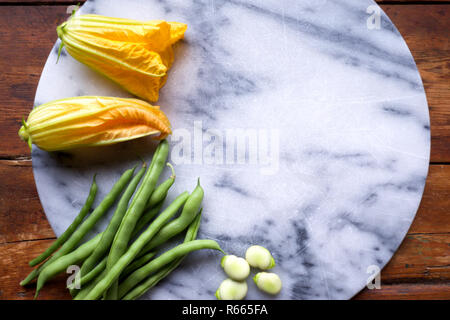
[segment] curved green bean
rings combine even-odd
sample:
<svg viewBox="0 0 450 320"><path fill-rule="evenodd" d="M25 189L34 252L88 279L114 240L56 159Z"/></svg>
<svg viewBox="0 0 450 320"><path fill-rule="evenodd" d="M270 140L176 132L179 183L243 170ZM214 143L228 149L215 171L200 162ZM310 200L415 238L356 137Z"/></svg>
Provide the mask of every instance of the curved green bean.
<svg viewBox="0 0 450 320"><path fill-rule="evenodd" d="M92 253L84 262L82 266L80 271L82 276L85 274L89 273L108 251L118 228L127 209L128 204L140 181L146 170L146 165L144 164L137 174L133 178L127 187L121 198L118 203L115 211L107 227L104 232L101 240L95 249Z"/></svg>
<svg viewBox="0 0 450 320"><path fill-rule="evenodd" d="M124 296L119 299L124 300L136 300L144 294L150 289L156 285L163 279L168 276L171 272L177 268L184 258L185 257L180 257L182 258L178 258L168 265L162 268L154 274L148 278L140 284L135 287ZM120 284L119 289L120 291Z"/></svg>
<svg viewBox="0 0 450 320"><path fill-rule="evenodd" d="M204 192L201 186L199 180L196 187L189 197L179 217L171 221L161 229L158 233L150 242L145 245L142 252L147 252L151 250L165 242L184 230L193 221L201 206L202 201L204 196Z"/></svg>
<svg viewBox="0 0 450 320"><path fill-rule="evenodd" d="M73 298L75 300L83 300L89 293L97 284L100 280L104 278L108 271L106 268L106 264L105 267L100 274L96 276L93 280L88 283L87 282L87 286L81 286L81 288L76 294Z"/></svg>
<svg viewBox="0 0 450 320"><path fill-rule="evenodd" d="M139 284L121 298L123 300L134 300L138 298L151 288L157 284L179 266L179 265L186 256L186 255L175 260L165 267L162 268L150 277L145 280ZM201 209L200 212L196 217L187 230L184 242L195 240L200 225L201 219ZM119 294L120 292L120 285L119 287ZM121 295L124 293L122 291Z"/></svg>
<svg viewBox="0 0 450 320"><path fill-rule="evenodd" d="M40 255L34 259L29 262L29 265L33 267L39 264L46 259L62 245L63 245L80 224L88 213L91 208L95 198L98 188L95 177L97 176L94 175L91 187L87 198L84 204L76 218L75 218L71 224L58 239L54 241L50 247Z"/></svg>
<svg viewBox="0 0 450 320"><path fill-rule="evenodd" d="M106 267L98 277L97 274L92 280L94 281L89 282L85 282L81 284L82 288L76 295L77 299L81 299L86 296L93 287L105 276L107 272ZM137 225L141 225L140 221L146 218L144 216L149 214L153 216L157 214L162 206L162 202L158 206L152 209L147 213L143 216L142 216ZM133 233L132 238L136 236L142 228L140 228L136 227ZM105 264L106 262L108 257L107 256L104 258ZM87 287L83 287L84 283L89 285ZM142 227L145 226L146 223L142 223Z"/></svg>
<svg viewBox="0 0 450 320"><path fill-rule="evenodd" d="M155 272L177 259L184 256L190 252L202 249L211 249L223 251L215 240L193 240L179 245L165 252L156 258L152 260L147 264L134 272L121 283L119 287L119 297L123 296L130 290L154 272Z"/></svg>
<svg viewBox="0 0 450 320"><path fill-rule="evenodd" d="M189 196L189 192L184 192L175 199L150 225L132 244L129 248L112 267L108 270L106 274L84 298L88 300L94 300L99 298L119 277L121 273L133 260L139 253L145 244L153 238L154 236L161 228L184 204ZM78 294L76 298L78 300Z"/></svg>
<svg viewBox="0 0 450 320"><path fill-rule="evenodd" d="M79 282L80 288L89 283L99 275L106 267L107 256L105 256L92 270L85 275L81 275ZM76 295L79 291L79 289L77 289L73 286L71 286L70 288L69 286L70 293L72 297Z"/></svg>
<svg viewBox="0 0 450 320"><path fill-rule="evenodd" d="M79 281L81 290L71 289L72 297L77 296L77 299L82 299L101 279L106 273L106 269L107 256L90 272L86 275L81 277L80 282ZM139 268L146 264L150 259L154 257L155 253L152 252L134 261L124 269L122 273L125 277ZM83 288L87 283L89 287ZM97 276L101 273L100 277Z"/></svg>
<svg viewBox="0 0 450 320"><path fill-rule="evenodd" d="M141 267L147 263L154 257L156 253L154 252L150 252L135 260L125 268L122 272L120 276L120 278L125 278L130 274Z"/></svg>
<svg viewBox="0 0 450 320"><path fill-rule="evenodd" d="M73 251L55 260L43 269L40 273L37 282L37 286L36 290L35 297L36 298L46 281L52 278L58 274L66 270L70 266L75 264L80 261L84 259L92 253L102 237L102 232L89 241L83 244L79 247Z"/></svg>
<svg viewBox="0 0 450 320"><path fill-rule="evenodd" d="M176 177L175 172L173 166L169 163L166 164L171 168L172 173L170 177L165 181L158 186L151 195L151 196L146 205L145 209L153 208L163 200L165 199L170 188L174 183Z"/></svg>
<svg viewBox="0 0 450 320"><path fill-rule="evenodd" d="M141 216L150 197L154 189L158 179L163 169L167 159L169 150L169 146L167 141L163 140L158 146L153 157L150 170L148 170L141 185L136 194L131 204L122 220L118 230L114 237L108 257L107 264L107 270L111 269L112 267L126 251L137 222ZM104 297L108 299L117 299L117 284L112 286L112 287Z"/></svg>
<svg viewBox="0 0 450 320"><path fill-rule="evenodd" d="M184 241L185 242L191 241L196 239L200 226L202 214L202 209L200 209L200 210L193 221L191 223L186 233Z"/></svg>
<svg viewBox="0 0 450 320"><path fill-rule="evenodd" d="M150 198L145 210L149 210L143 214L137 222L132 237L134 236L154 218L158 213L163 204L168 192L170 188L173 184L175 180L175 173L172 165L166 164L172 168L172 174L167 180L162 183L155 189Z"/></svg>
<svg viewBox="0 0 450 320"><path fill-rule="evenodd" d="M75 247L82 239L94 226L97 222L107 211L112 205L133 176L134 169L130 169L125 171L121 178L117 181L108 194L98 206L90 215L70 237L53 256L33 271L19 284L23 286L26 285L36 278L43 269L58 258L72 251Z"/></svg>
<svg viewBox="0 0 450 320"><path fill-rule="evenodd" d="M81 299L86 296L93 287L106 275L107 271L105 268L100 275L101 276L95 275L91 282L83 282L83 276L81 279L81 283L82 289L76 293L77 299ZM150 209L147 213L142 216L138 222L136 227L132 235L132 239L136 236L147 223L154 216L158 213L161 208L163 203L162 202L154 208ZM84 283L89 285L87 287L83 287ZM106 264L107 259L107 255L104 260ZM150 218L146 217L148 215L152 216ZM147 220L146 221L141 220Z"/></svg>
<svg viewBox="0 0 450 320"><path fill-rule="evenodd" d="M166 140L162 140L158 145L155 151L151 162L146 174L145 175L143 181L131 203L129 207L133 207L136 201L138 200L142 201L141 197L139 196L143 191L144 193L149 190L144 190L144 185L149 184L151 190L146 201L148 200L154 190L158 179L164 167L164 164L167 158L169 150L168 142ZM163 161L157 157L161 154L161 156L166 155ZM155 164L157 168L155 172Z"/></svg>
<svg viewBox="0 0 450 320"><path fill-rule="evenodd" d="M164 198L163 201L162 201L154 207L150 208L147 212L143 214L136 224L135 228L131 237L132 238L138 234L154 217L158 214L164 202Z"/></svg>

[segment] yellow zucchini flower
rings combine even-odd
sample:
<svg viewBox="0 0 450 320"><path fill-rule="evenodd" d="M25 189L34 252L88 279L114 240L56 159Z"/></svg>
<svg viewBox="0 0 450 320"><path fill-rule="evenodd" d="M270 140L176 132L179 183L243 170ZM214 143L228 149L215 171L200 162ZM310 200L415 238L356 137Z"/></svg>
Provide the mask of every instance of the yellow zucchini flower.
<svg viewBox="0 0 450 320"><path fill-rule="evenodd" d="M155 135L154 139L163 139L171 132L170 123L168 119L158 106L153 106L143 100L110 97L84 96L53 101L39 106L33 109L19 131L19 136L31 146L32 142L40 148L47 151L65 150L73 148L92 146L108 145L149 135Z"/></svg>
<svg viewBox="0 0 450 320"><path fill-rule="evenodd" d="M131 93L143 99L153 102L158 100L159 90L165 83L168 71L172 65L174 58L172 46L175 42L183 38L187 25L182 23L174 22L168 22L161 20L141 21L118 18L113 18L97 15L88 14L88 15L73 16L67 21L57 27L57 33L67 51L71 56L115 82Z"/></svg>

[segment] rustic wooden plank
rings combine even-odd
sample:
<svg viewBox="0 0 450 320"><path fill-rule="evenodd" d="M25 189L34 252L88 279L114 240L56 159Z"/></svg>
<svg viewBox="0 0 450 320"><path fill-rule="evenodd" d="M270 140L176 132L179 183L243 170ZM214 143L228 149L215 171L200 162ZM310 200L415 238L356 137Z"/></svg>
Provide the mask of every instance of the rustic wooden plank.
<svg viewBox="0 0 450 320"><path fill-rule="evenodd" d="M32 299L34 292L34 288L32 285L24 288L19 285L19 281L25 277L32 269L27 264L30 258L37 255L50 245L51 241L47 240L42 240L38 241L27 241L16 243L11 243L0 245L0 272L0 299ZM450 282L441 280L438 283L434 282L422 285L407 283L395 284L385 283L384 269L382 273L381 290L371 290L365 289L354 298L359 299L450 299ZM64 288L66 275L62 274L47 284L40 296L41 299L69 299L70 297Z"/></svg>
<svg viewBox="0 0 450 320"><path fill-rule="evenodd" d="M54 234L46 218L39 200L34 181L32 172L31 161L24 161L0 161L0 239L0 243L47 238L54 237Z"/></svg>
<svg viewBox="0 0 450 320"><path fill-rule="evenodd" d="M0 186L0 207L6 208L0 212L0 243L4 243L0 250L0 270L7 270L10 261L8 257L14 257L14 267L19 269L11 273L1 272L5 279L0 279L0 289L3 293L3 298L15 299L31 297L31 291L22 289L16 285L30 270L27 266L27 262L46 249L49 244L49 240L26 241L19 241L53 237L54 235L42 211L34 185L31 170L30 161L0 161L0 181L5 181ZM449 253L450 231L450 166L432 165L423 200L415 221L408 235L390 262L383 270L381 275L382 283L425 281L445 281L450 282L450 257ZM54 291L65 294L60 284L55 284L50 291L48 298L59 297ZM425 296L436 293L424 292ZM15 176L14 182L8 177ZM363 297L369 297L366 293ZM424 287L425 289L434 287Z"/></svg>
<svg viewBox="0 0 450 320"><path fill-rule="evenodd" d="M416 298L449 299L448 239L450 203L449 188L450 174L448 166L432 166L421 207L407 237L397 253L382 273L382 281L386 281L381 290L365 290L356 297L369 299ZM0 7L0 41L0 67L4 70L0 77L0 96L3 102L0 108L0 133L3 138L0 142L0 157L12 158L29 154L25 144L18 143L16 134L21 116L15 116L15 112L29 113L37 82L44 63L56 37L53 31L55 26L66 18L65 6L53 7L42 6L37 9L32 7ZM0 213L0 299L12 299L31 298L33 290L20 288L17 283L31 270L26 263L48 246L48 240L19 242L14 241L54 237L53 233L42 211L35 189L29 161L0 161L0 178L3 183L0 187L0 204L3 209ZM426 87L432 120L432 161L449 162L449 99L448 85L449 81L448 16L448 6L406 6L382 5L404 36L417 62ZM68 298L63 288L64 282L63 277L51 284L42 294L42 298L52 299ZM411 284L410 281L429 281L426 285ZM409 282L399 284L395 281Z"/></svg>
<svg viewBox="0 0 450 320"><path fill-rule="evenodd" d="M400 282L429 281L443 281L450 282L450 233L443 234L408 234L399 249L381 273L381 282L387 283Z"/></svg>
<svg viewBox="0 0 450 320"><path fill-rule="evenodd" d="M31 257L35 257L47 248L51 242L50 240L40 240L36 241L25 241L0 245L0 281L0 299L32 299L34 294L34 285L24 288L19 285L20 280L24 278L32 269L27 264ZM381 290L371 290L365 289L354 298L359 299L450 299L450 284L447 271L447 279L437 278L433 279L438 281L431 281L425 284L405 283L391 283L397 280L386 277L386 269L382 271L381 280ZM40 299L71 299L64 287L67 275L62 274L49 282L41 293ZM427 261L429 257L425 249L422 256L422 261ZM404 254L400 249L394 258ZM432 248L433 243L429 243L428 250L437 250ZM436 268L430 268L430 273L436 272ZM410 267L411 271L416 267ZM407 237L405 243L409 241ZM408 258L404 258L409 262Z"/></svg>
<svg viewBox="0 0 450 320"><path fill-rule="evenodd" d="M17 132L22 116L26 116L31 109L37 84L44 64L56 38L55 27L67 18L66 6L0 6L0 67L3 72L0 75L0 99L2 103L0 107L0 135L4 138L0 140L0 158L12 158L19 156L29 155L29 151L24 143L17 138ZM449 15L450 5L382 5L405 38L416 60L424 81L429 102L432 122L431 128L432 136L432 143L431 162L450 162L450 104L450 91L448 87L450 80L450 73L448 69L450 62L450 47L448 43L450 28L450 20Z"/></svg>
<svg viewBox="0 0 450 320"><path fill-rule="evenodd" d="M402 284L382 285L380 289L365 289L353 298L356 300L415 300L413 299L422 300L450 300L450 283L438 283L436 284Z"/></svg>
<svg viewBox="0 0 450 320"><path fill-rule="evenodd" d="M381 272L381 290L373 290L365 289L354 298L357 299L450 299L450 293L450 166L436 165L431 165L422 201L415 219L405 239L391 260Z"/></svg>
<svg viewBox="0 0 450 320"><path fill-rule="evenodd" d="M422 77L430 109L431 121L431 162L450 162L450 92L449 88L450 80L450 48L449 44L450 34L450 5L381 5L403 36L411 51Z"/></svg>
<svg viewBox="0 0 450 320"><path fill-rule="evenodd" d="M31 240L54 237L54 235L47 221L39 200L32 173L31 160L2 160L0 164L0 200L0 207L4 209L0 211L0 243L24 240ZM431 165L427 182L421 204L415 219L409 231L410 234L425 233L446 233L450 231L450 166L445 165Z"/></svg>
<svg viewBox="0 0 450 320"><path fill-rule="evenodd" d="M450 165L431 165L429 171L422 200L417 214L413 223L409 231L410 234L425 233L446 233L450 232Z"/></svg>
<svg viewBox="0 0 450 320"><path fill-rule="evenodd" d="M27 265L31 257L35 257L41 253L51 244L52 240L41 240L39 241L26 241L14 243L0 244L0 300L12 300L33 299L35 291L35 287L33 283L26 287L20 287L19 282L27 276L33 269ZM39 299L70 299L70 296L65 288L66 279L67 275L62 274L46 284L44 288L39 295Z"/></svg>
<svg viewBox="0 0 450 320"><path fill-rule="evenodd" d="M66 19L67 15L63 6L57 6L53 7L43 6L36 7L30 6L13 7L7 6L0 6L0 62L0 101L3 101L0 105L0 137L0 158L9 158L17 156L29 155L29 151L25 144L21 142L17 135L22 117L27 116L33 105L34 97L39 78L47 57L57 37L54 29L58 24Z"/></svg>

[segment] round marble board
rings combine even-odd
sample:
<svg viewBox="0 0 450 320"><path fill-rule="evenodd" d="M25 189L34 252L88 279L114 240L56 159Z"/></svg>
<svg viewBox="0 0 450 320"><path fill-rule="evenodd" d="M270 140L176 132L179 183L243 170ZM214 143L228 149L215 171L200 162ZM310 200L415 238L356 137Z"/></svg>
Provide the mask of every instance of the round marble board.
<svg viewBox="0 0 450 320"><path fill-rule="evenodd" d="M398 31L375 3L369 0L261 1L252 0L202 1L90 0L78 12L145 20L156 19L188 23L185 40L175 45L175 62L157 104L166 112L172 124L170 161L176 166L177 180L166 203L182 191L194 189L198 176L205 191L203 218L199 238L216 239L227 253L243 256L250 244L261 244L272 251L277 263L274 270L282 279L284 287L277 299L347 299L359 292L373 273L384 266L393 255L408 230L420 202L428 169L430 140L428 107L421 80L412 56ZM123 171L140 162L139 157L150 160L156 143L147 137L135 141L72 153L47 153L34 147L32 154L34 174L40 198L48 218L57 235L61 234L75 216L85 200L94 173L98 174L99 192L96 202L100 201ZM56 64L58 41L49 56L37 90L35 105L61 98L86 95L130 96L117 86L75 60L63 50L60 62ZM203 251L190 254L180 267L143 298L156 299L214 299L214 292L225 276L219 265L220 256L217 252ZM273 298L258 291L249 278L249 299ZM108 219L104 219L96 231L105 227ZM168 176L170 170L166 170L161 180Z"/></svg>

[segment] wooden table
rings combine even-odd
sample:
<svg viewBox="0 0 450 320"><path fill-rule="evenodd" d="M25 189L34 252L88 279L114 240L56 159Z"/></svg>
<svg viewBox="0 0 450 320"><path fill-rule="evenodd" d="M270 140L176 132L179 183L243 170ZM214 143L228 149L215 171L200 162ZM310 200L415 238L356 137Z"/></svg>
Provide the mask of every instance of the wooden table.
<svg viewBox="0 0 450 320"><path fill-rule="evenodd" d="M67 18L66 10L68 6L80 2L65 0L52 1L36 0L0 0L0 189L0 299L32 299L35 288L21 288L18 283L29 273L28 261L40 253L54 240L55 236L46 218L38 198L32 172L30 153L26 145L19 140L17 133L22 117L27 115L32 107L37 84L46 59L56 39L55 27ZM399 250L381 273L381 290L364 289L354 298L359 299L450 299L450 73L450 1L396 1L378 1L404 37L418 65L426 90L431 118L431 162L424 195L417 216ZM65 288L65 275L49 283L40 295L41 299L70 299Z"/></svg>

